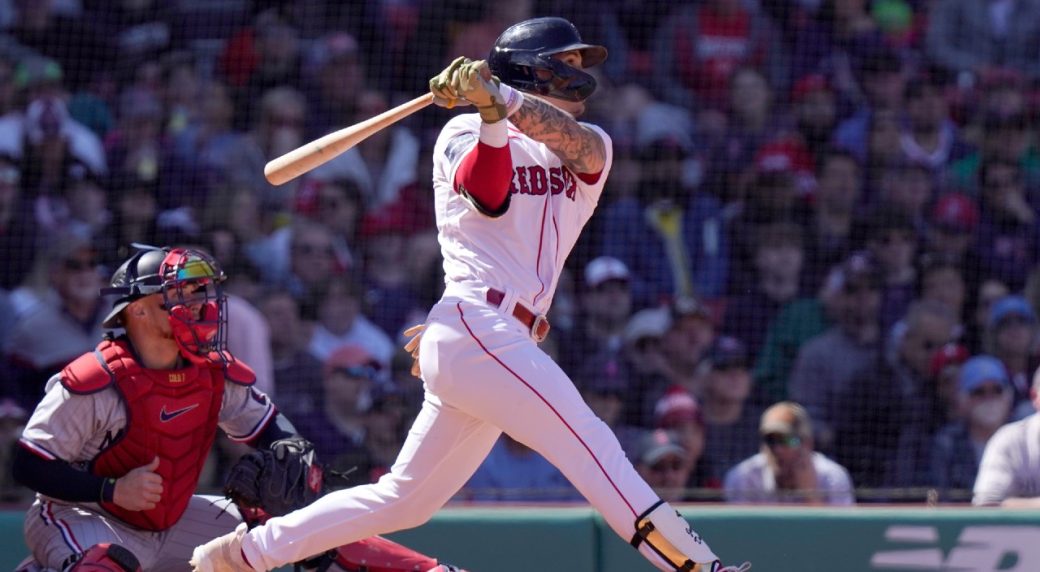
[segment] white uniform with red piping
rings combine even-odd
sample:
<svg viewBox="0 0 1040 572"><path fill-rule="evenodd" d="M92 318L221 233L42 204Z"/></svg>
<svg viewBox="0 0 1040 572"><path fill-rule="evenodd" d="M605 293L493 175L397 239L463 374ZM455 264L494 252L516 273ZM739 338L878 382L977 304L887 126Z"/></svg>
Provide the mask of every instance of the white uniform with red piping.
<svg viewBox="0 0 1040 572"><path fill-rule="evenodd" d="M420 363L426 388L425 402L390 473L375 483L332 493L300 511L275 519L245 535L243 553L255 569L271 569L327 549L370 536L421 525L468 481L503 431L550 460L603 515L609 524L625 541L633 537L635 519L660 499L638 475L609 427L591 412L566 374L538 347L530 328L513 314L542 315L549 309L564 263L599 200L612 160L610 139L600 128L588 125L603 138L607 152L603 172L578 177L563 166L559 158L545 146L509 126L509 141L513 170L508 208L496 218L483 214L454 187L455 169L477 142L481 119L475 114L456 116L445 126L434 149L434 178L436 216L447 284L443 299L431 309L420 347ZM654 555L649 557L663 570L672 570Z"/></svg>

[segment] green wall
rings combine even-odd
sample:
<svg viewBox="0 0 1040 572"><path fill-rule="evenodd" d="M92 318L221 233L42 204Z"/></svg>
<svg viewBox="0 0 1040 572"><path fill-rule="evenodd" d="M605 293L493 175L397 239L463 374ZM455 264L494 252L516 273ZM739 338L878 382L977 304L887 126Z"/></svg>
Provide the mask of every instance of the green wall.
<svg viewBox="0 0 1040 572"><path fill-rule="evenodd" d="M913 572L933 571L956 572L1040 572L1040 511L957 508L871 508L835 509L714 507L691 505L680 508L727 564L750 560L756 572L866 571ZM587 507L557 508L480 507L444 509L429 523L417 529L396 533L391 538L475 572L649 572L654 570ZM22 514L0 511L0 536L8 542L0 551L0 569L10 570L26 553L21 530Z"/></svg>

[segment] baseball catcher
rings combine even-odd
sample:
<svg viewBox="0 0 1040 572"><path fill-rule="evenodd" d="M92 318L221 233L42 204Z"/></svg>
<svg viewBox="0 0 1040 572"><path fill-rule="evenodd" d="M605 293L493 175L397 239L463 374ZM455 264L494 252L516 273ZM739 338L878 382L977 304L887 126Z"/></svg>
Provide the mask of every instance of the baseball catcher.
<svg viewBox="0 0 1040 572"><path fill-rule="evenodd" d="M25 521L25 538L31 554L18 570L89 571L188 570L193 547L247 525L230 499L194 495L203 466L219 426L232 438L255 448L232 470L227 494L246 507L259 507L270 514L282 514L316 499L323 491L324 479L311 446L277 410L268 397L256 389L254 372L228 352L226 344L226 303L222 288L225 275L215 260L200 251L183 248L142 247L118 268L102 293L116 297L103 325L111 330L96 348L73 361L48 381L45 394L22 433L12 466L15 478L38 493ZM345 570L429 570L438 564L428 557L420 568L350 567L351 561L339 551L333 560ZM374 552L396 564L395 547L376 542Z"/></svg>

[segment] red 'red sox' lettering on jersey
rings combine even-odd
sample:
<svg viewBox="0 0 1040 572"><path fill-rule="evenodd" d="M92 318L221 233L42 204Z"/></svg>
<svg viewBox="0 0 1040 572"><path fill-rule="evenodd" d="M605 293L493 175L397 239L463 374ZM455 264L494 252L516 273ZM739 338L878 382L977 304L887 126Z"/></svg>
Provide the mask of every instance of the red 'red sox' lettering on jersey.
<svg viewBox="0 0 1040 572"><path fill-rule="evenodd" d="M515 167L510 187L510 194L543 195L550 193L555 196L564 193L565 197L573 201L576 194L576 179L568 169L561 167L552 167L547 170L539 165Z"/></svg>

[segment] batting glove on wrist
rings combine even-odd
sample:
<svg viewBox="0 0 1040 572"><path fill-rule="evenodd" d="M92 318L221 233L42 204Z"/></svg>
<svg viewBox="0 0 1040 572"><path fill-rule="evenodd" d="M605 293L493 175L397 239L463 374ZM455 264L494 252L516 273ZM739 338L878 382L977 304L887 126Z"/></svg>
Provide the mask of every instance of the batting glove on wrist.
<svg viewBox="0 0 1040 572"><path fill-rule="evenodd" d="M235 530L195 548L189 563L192 568L193 572L256 572L242 556L242 542L247 530L246 523L240 523Z"/></svg>

